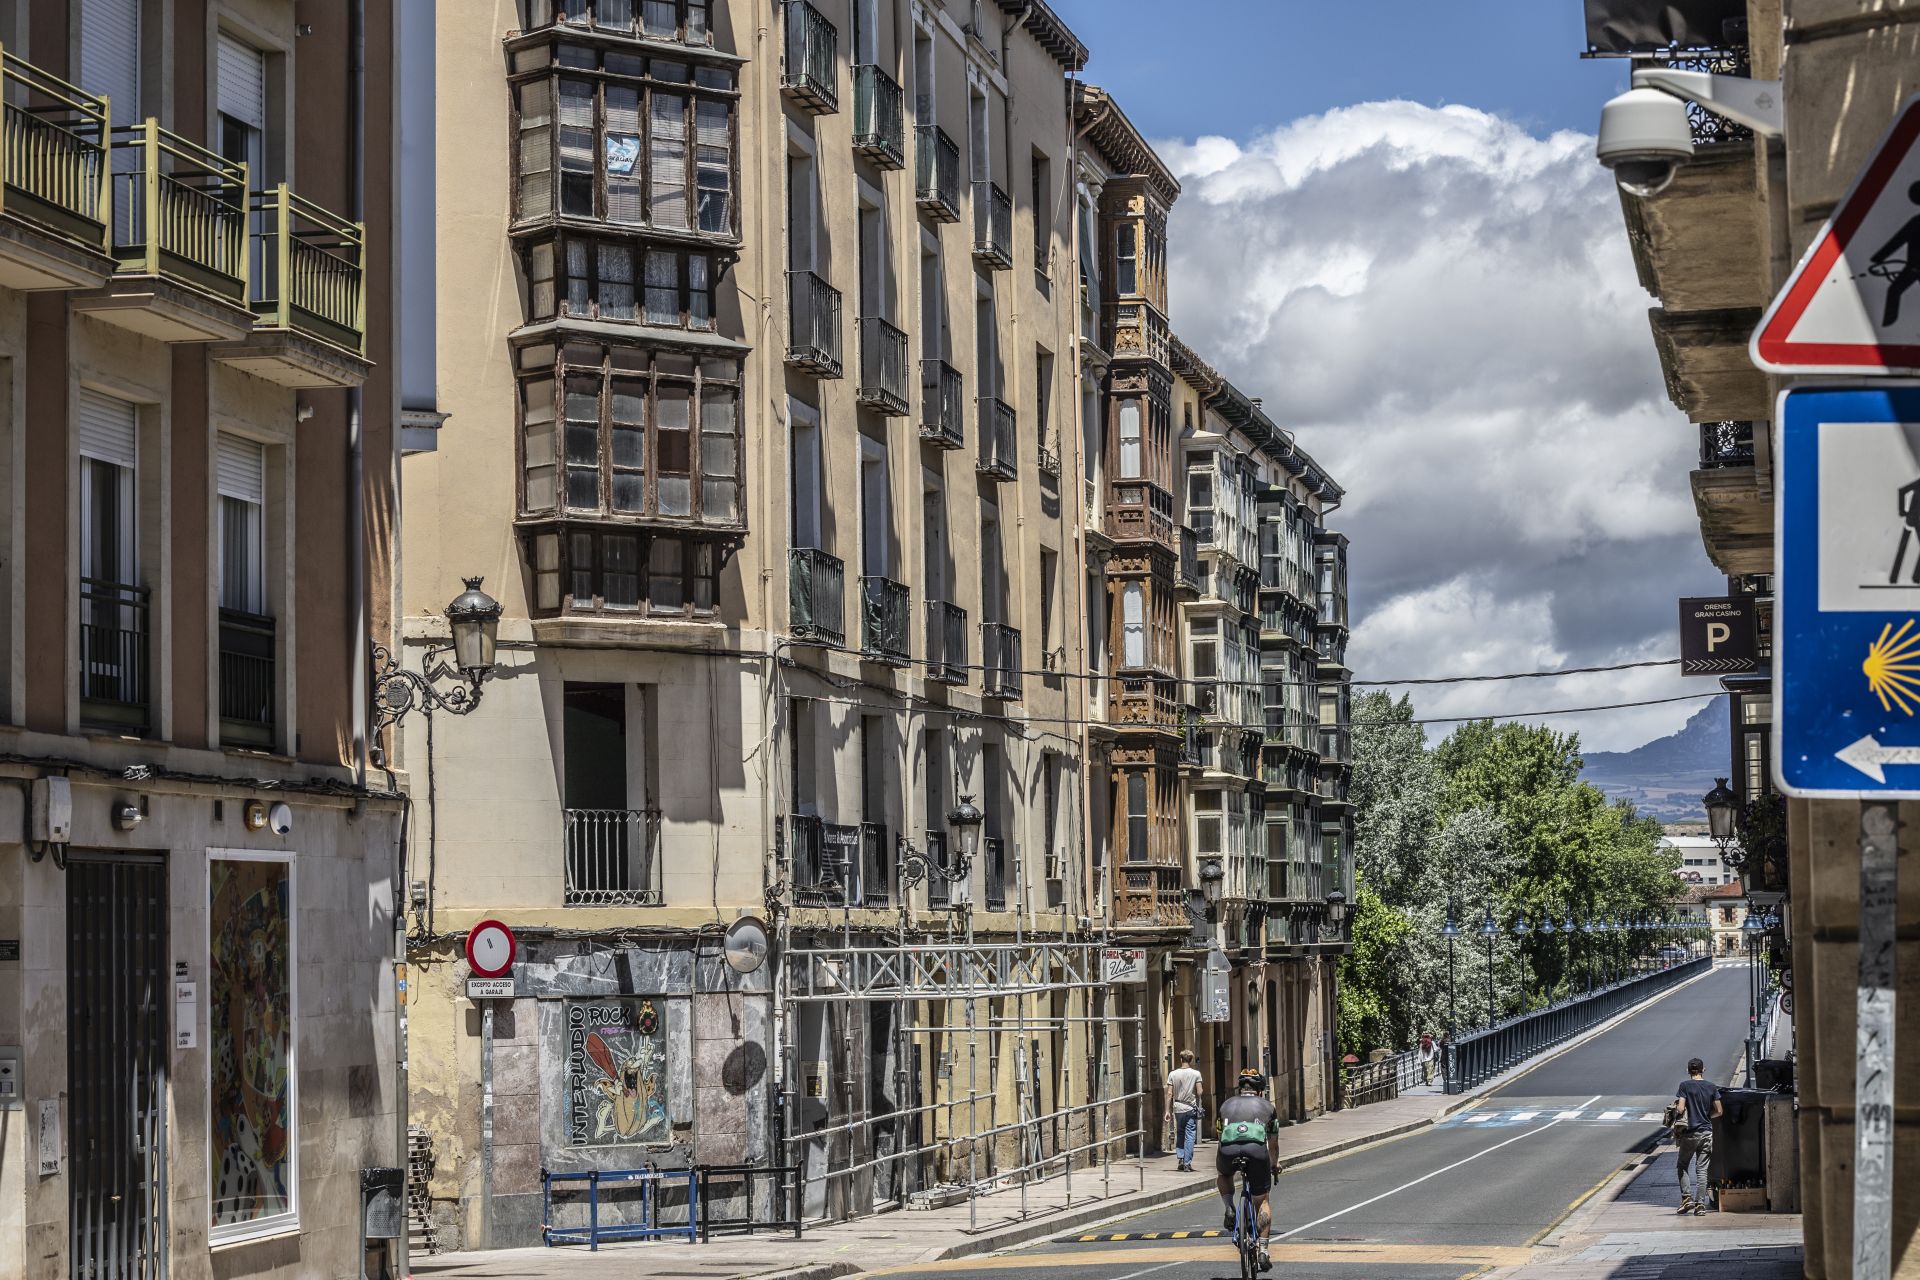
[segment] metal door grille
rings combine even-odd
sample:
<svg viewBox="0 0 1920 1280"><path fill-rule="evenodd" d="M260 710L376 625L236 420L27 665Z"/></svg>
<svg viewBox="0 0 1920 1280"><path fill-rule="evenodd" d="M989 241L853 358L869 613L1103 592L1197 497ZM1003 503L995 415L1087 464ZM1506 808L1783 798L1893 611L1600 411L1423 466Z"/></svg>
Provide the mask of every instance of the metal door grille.
<svg viewBox="0 0 1920 1280"><path fill-rule="evenodd" d="M167 886L165 862L159 857L75 854L68 865L68 1178L70 1191L71 1275L76 1280L163 1280L167 1272L165 1084L167 1060L165 1009Z"/></svg>

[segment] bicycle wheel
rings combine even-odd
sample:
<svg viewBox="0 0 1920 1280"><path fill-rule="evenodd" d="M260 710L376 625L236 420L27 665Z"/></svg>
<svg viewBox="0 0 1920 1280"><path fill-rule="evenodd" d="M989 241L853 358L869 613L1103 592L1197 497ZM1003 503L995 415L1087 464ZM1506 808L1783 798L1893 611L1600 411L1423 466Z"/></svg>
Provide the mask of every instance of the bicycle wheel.
<svg viewBox="0 0 1920 1280"><path fill-rule="evenodd" d="M1255 1280L1258 1275L1258 1222L1251 1195L1245 1190L1245 1183L1243 1179L1239 1215L1239 1228L1236 1233L1240 1257L1241 1280Z"/></svg>

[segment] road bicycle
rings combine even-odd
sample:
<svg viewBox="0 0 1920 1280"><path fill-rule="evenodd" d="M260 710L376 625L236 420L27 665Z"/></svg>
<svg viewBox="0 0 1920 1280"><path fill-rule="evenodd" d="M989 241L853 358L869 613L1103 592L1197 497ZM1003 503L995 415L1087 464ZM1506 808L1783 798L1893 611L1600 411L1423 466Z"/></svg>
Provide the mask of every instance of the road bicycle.
<svg viewBox="0 0 1920 1280"><path fill-rule="evenodd" d="M1235 1156L1231 1167L1238 1186L1238 1194L1235 1204L1234 1240L1239 1252L1241 1280L1254 1280L1260 1273L1260 1243L1257 1213L1253 1195L1250 1189L1249 1156Z"/></svg>

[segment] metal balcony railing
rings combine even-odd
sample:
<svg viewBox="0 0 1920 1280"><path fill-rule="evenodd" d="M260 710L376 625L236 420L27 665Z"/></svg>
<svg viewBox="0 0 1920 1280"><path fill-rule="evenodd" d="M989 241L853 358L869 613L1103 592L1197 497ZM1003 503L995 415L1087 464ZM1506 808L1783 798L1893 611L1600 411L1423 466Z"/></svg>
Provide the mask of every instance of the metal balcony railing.
<svg viewBox="0 0 1920 1280"><path fill-rule="evenodd" d="M859 380L857 398L861 404L880 410L888 416L905 416L909 411L908 387L909 339L905 332L885 319L865 316L857 321L859 349Z"/></svg>
<svg viewBox="0 0 1920 1280"><path fill-rule="evenodd" d="M0 211L27 220L105 253L110 247L107 226L111 197L107 179L108 111L107 102L45 72L13 54L0 49L0 154L3 158L4 187L0 191Z"/></svg>
<svg viewBox="0 0 1920 1280"><path fill-rule="evenodd" d="M246 164L233 162L160 127L155 119L112 129L112 149L133 154L131 163L112 172L114 218L113 251L122 273L171 277L236 303L248 302L248 176Z"/></svg>
<svg viewBox="0 0 1920 1280"><path fill-rule="evenodd" d="M365 311L364 284L364 226L341 218L292 193L284 183L270 190L252 193L254 268L251 303L260 329L301 332L364 355Z"/></svg>
<svg viewBox="0 0 1920 1280"><path fill-rule="evenodd" d="M952 868L949 856L947 834L943 831L927 831L926 836L926 859L935 872L927 877L927 900L929 908L944 909L953 903L953 885L944 873L951 873Z"/></svg>
<svg viewBox="0 0 1920 1280"><path fill-rule="evenodd" d="M983 697L1016 700L1022 696L1022 677L1021 634L1019 630L1003 623L986 623L982 625Z"/></svg>
<svg viewBox="0 0 1920 1280"><path fill-rule="evenodd" d="M904 664L910 660L910 594L906 585L884 577L870 575L861 577L863 605L863 636L862 651L865 656L882 662Z"/></svg>
<svg viewBox="0 0 1920 1280"><path fill-rule="evenodd" d="M903 88L884 69L871 63L854 66L854 115L852 136L853 148L883 170L900 170L906 164Z"/></svg>
<svg viewBox="0 0 1920 1280"><path fill-rule="evenodd" d="M822 550L811 548L793 548L790 553L790 631L795 638L820 641L833 646L844 645L844 566L842 561Z"/></svg>
<svg viewBox="0 0 1920 1280"><path fill-rule="evenodd" d="M787 357L789 363L825 378L840 378L843 372L841 330L841 293L812 271L788 271L790 333Z"/></svg>
<svg viewBox="0 0 1920 1280"><path fill-rule="evenodd" d="M923 124L916 127L916 200L922 210L939 222L957 222L961 220L959 200L959 148L952 138L936 125Z"/></svg>
<svg viewBox="0 0 1920 1280"><path fill-rule="evenodd" d="M1044 442L1037 450L1037 469L1042 474L1057 480L1061 473L1061 463L1058 453Z"/></svg>
<svg viewBox="0 0 1920 1280"><path fill-rule="evenodd" d="M841 852L849 847L846 841L858 844L858 829L831 828L819 817L811 815L790 815L790 859L794 899L801 906L841 905L845 900L849 875L849 861Z"/></svg>
<svg viewBox="0 0 1920 1280"><path fill-rule="evenodd" d="M975 470L984 477L995 480L1010 481L1017 478L1017 425L1014 410L996 397L982 396L977 398L980 433L980 451Z"/></svg>
<svg viewBox="0 0 1920 1280"><path fill-rule="evenodd" d="M891 904L890 870L892 863L892 850L886 825L877 823L862 823L860 831L860 904L870 908L883 908Z"/></svg>
<svg viewBox="0 0 1920 1280"><path fill-rule="evenodd" d="M1156 863L1124 863L1114 870L1114 922L1117 927L1148 928L1183 927L1187 924L1181 866Z"/></svg>
<svg viewBox="0 0 1920 1280"><path fill-rule="evenodd" d="M965 685L969 681L967 615L964 609L943 601L929 601L928 605L927 634L928 679L954 685Z"/></svg>
<svg viewBox="0 0 1920 1280"><path fill-rule="evenodd" d="M661 867L657 847L661 812L653 809L591 809L565 808L563 812L564 906L611 906L658 905L662 902Z"/></svg>
<svg viewBox="0 0 1920 1280"><path fill-rule="evenodd" d="M1755 465L1755 424L1751 421L1719 421L1698 423L1700 438L1700 470L1711 470L1736 467L1751 467Z"/></svg>
<svg viewBox="0 0 1920 1280"><path fill-rule="evenodd" d="M781 83L782 90L816 115L838 111L837 88L837 30L827 18L805 0L785 0L785 52Z"/></svg>
<svg viewBox="0 0 1920 1280"><path fill-rule="evenodd" d="M964 445L964 402L961 373L942 360L922 359L921 364L921 395L920 435L924 440L944 448L957 449Z"/></svg>
<svg viewBox="0 0 1920 1280"><path fill-rule="evenodd" d="M1010 269L1012 265L1012 203L1008 194L991 181L977 180L973 183L972 196L974 231L974 257L996 270Z"/></svg>
<svg viewBox="0 0 1920 1280"><path fill-rule="evenodd" d="M276 631L274 618L223 608L219 614L219 651L218 658L221 743L270 749L274 744L276 697Z"/></svg>
<svg viewBox="0 0 1920 1280"><path fill-rule="evenodd" d="M1006 841L999 837L984 837L981 842L981 854L984 864L984 906L987 911L1003 911L1007 909L1008 865L1008 851Z"/></svg>
<svg viewBox="0 0 1920 1280"><path fill-rule="evenodd" d="M90 725L139 732L149 728L149 592L147 588L83 577L80 581L80 689L82 721Z"/></svg>

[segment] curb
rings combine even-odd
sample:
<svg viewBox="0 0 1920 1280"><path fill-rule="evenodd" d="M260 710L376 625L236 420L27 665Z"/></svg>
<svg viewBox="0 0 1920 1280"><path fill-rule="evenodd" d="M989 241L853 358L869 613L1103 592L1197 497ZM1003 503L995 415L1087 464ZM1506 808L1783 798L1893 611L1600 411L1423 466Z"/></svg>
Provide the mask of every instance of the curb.
<svg viewBox="0 0 1920 1280"><path fill-rule="evenodd" d="M840 1277L860 1274L863 1269L850 1261L829 1262L773 1271L748 1273L747 1280L836 1280Z"/></svg>

